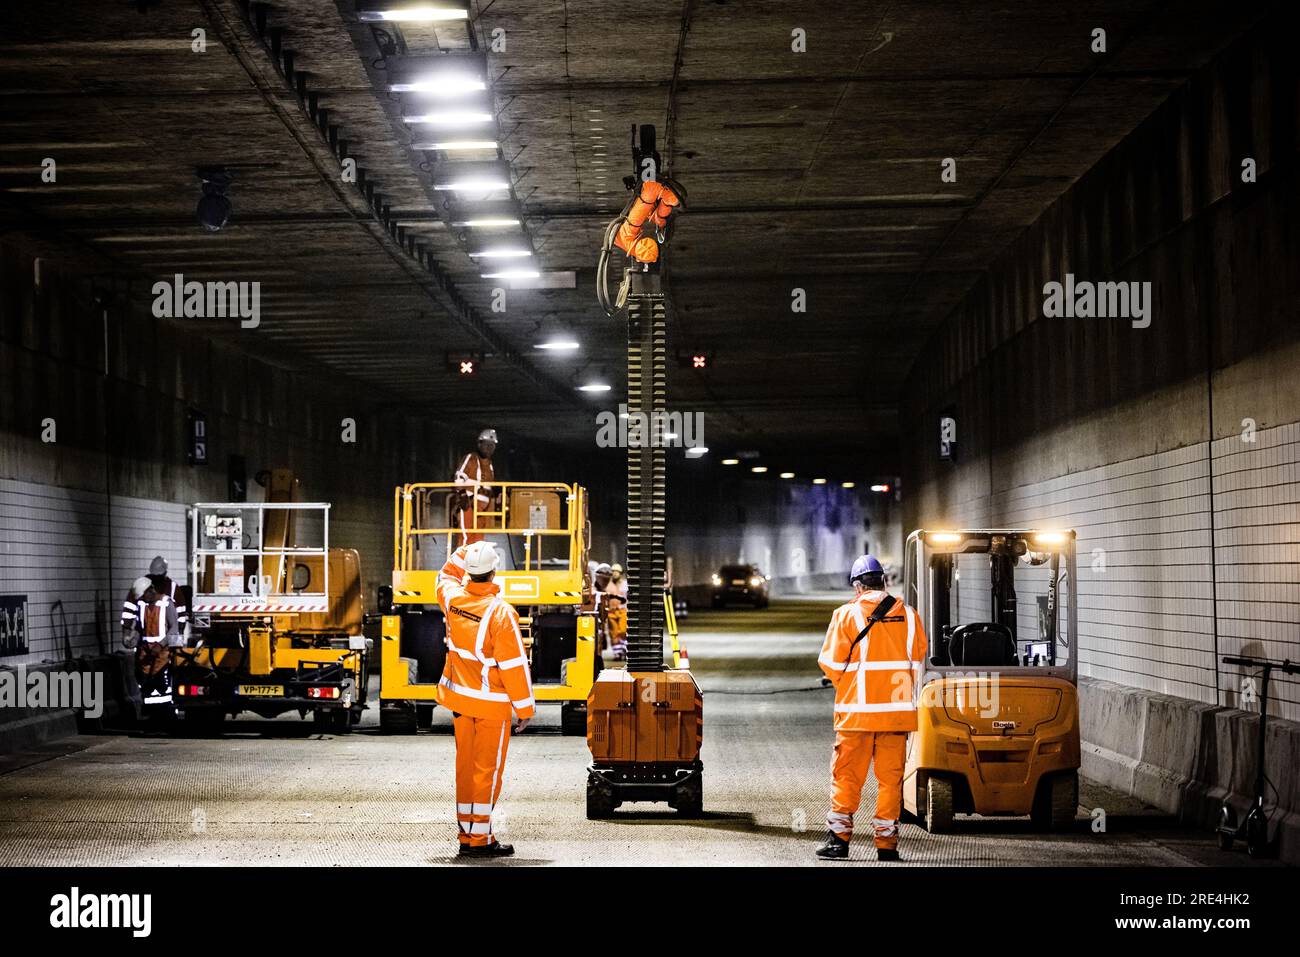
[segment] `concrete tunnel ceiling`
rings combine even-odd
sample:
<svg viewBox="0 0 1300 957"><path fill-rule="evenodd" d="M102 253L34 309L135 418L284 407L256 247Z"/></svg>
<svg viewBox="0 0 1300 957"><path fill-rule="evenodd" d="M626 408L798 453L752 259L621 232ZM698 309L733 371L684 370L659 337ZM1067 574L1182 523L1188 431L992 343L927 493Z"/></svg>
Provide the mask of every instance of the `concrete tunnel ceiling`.
<svg viewBox="0 0 1300 957"><path fill-rule="evenodd" d="M846 4L696 0L660 5L604 0L474 2L469 21L370 29L350 0L68 2L6 6L0 66L0 229L36 235L57 262L125 280L143 297L157 278L261 281L262 323L255 331L205 321L196 334L223 338L280 365L343 376L369 397L450 421L464 415L573 450L591 448L595 413L618 402L626 339L595 305L593 268L603 226L624 204L630 123L655 123L666 167L690 192L670 253L671 352L708 351L714 363L705 374L673 366L670 407L702 413L713 456L753 448L771 462L848 463L865 473L894 470L900 387L924 343L996 256L1092 165L1259 15L1247 5L1095 2L939 9L926 1ZM417 151L384 74L400 62L387 41L411 55L486 56L489 101L512 190L502 202L523 214L509 240L530 244L542 272L575 273L574 288L510 290L506 312L493 312L493 281L468 253L482 239L452 225L435 186L448 154ZM201 230L194 214L202 167L224 167L232 176L233 217L219 233ZM582 341L578 356L547 355L533 347L554 323ZM574 391L585 377L608 376L616 391L594 398ZM448 358L486 353L474 377L462 377ZM58 182L40 183L36 173L44 156L57 157ZM342 181L340 157L355 157L362 182ZM1095 27L1107 30L1107 53L1090 49ZM944 158L956 159L956 182L940 180ZM792 313L794 290L805 291L807 312ZM193 30L205 30L206 51L192 49ZM791 50L798 31L807 52Z"/></svg>

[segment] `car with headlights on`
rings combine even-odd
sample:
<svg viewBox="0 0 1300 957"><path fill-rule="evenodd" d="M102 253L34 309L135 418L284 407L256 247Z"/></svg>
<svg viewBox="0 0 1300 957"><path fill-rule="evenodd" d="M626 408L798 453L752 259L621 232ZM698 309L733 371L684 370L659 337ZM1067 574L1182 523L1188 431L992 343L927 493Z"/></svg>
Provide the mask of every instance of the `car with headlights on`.
<svg viewBox="0 0 1300 957"><path fill-rule="evenodd" d="M770 578L762 574L756 565L748 564L731 564L722 566L712 577L712 607L721 608L730 603L745 603L757 608L764 608L768 606Z"/></svg>

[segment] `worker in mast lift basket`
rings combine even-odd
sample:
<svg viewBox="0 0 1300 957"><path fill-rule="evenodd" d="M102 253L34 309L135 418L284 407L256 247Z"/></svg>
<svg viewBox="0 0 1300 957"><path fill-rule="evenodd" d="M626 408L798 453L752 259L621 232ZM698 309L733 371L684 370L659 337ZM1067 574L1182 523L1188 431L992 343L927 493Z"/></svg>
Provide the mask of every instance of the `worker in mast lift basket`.
<svg viewBox="0 0 1300 957"><path fill-rule="evenodd" d="M455 783L459 854L466 857L498 857L513 854L513 846L498 842L492 830L492 815L500 798L513 712L521 732L536 713L531 678L516 609L501 598L500 589L493 581L501 557L492 543L481 541L458 547L438 574L437 596L446 620L447 654L436 700L453 714L456 751Z"/></svg>
<svg viewBox="0 0 1300 957"><path fill-rule="evenodd" d="M884 591L884 568L874 556L864 554L855 561L848 577L855 597L834 611L818 661L835 690L834 723L836 735L832 763L832 787L828 839L816 852L819 859L847 860L857 810L868 771L874 764L877 794L873 825L878 860L899 861L898 832L908 732L917 730L917 694L928 644L918 612Z"/></svg>

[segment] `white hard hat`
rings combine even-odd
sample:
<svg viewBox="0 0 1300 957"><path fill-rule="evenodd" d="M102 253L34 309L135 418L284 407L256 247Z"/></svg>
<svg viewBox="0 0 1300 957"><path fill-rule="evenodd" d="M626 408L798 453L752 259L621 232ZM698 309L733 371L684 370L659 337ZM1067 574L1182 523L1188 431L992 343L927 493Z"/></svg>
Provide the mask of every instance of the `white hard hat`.
<svg viewBox="0 0 1300 957"><path fill-rule="evenodd" d="M495 570L499 566L500 555L492 543L485 541L480 541L469 544L466 549L465 558L466 571L472 575L481 575Z"/></svg>
<svg viewBox="0 0 1300 957"><path fill-rule="evenodd" d="M496 444L498 441L496 430L492 428L485 428L480 433L478 437L478 441L489 441Z"/></svg>

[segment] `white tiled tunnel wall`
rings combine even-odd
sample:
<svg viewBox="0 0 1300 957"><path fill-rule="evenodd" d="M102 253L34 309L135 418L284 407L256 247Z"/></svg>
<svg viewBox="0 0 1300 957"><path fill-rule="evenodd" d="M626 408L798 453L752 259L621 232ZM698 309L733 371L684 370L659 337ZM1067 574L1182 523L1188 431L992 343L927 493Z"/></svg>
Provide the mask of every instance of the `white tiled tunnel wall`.
<svg viewBox="0 0 1300 957"><path fill-rule="evenodd" d="M114 497L111 511L112 581L104 576L109 561L110 521L105 494L0 478L0 595L27 595L28 655L0 658L5 666L54 658L111 651L119 633L117 623L122 599L133 580L146 572L153 557L160 553L169 560L171 577L185 582L185 506L132 498Z"/></svg>
<svg viewBox="0 0 1300 957"><path fill-rule="evenodd" d="M973 528L982 525L1074 527L1077 531L1081 673L1143 689L1214 704L1236 705L1243 673L1215 661L1215 625L1218 631L1218 657L1235 653L1300 660L1300 423L1256 431L1252 443L1235 436L1213 442L1214 505L1211 549L1210 465L1205 442L1084 471L971 499L958 508L958 519ZM1271 689L1270 713L1300 721L1300 682L1277 678Z"/></svg>

